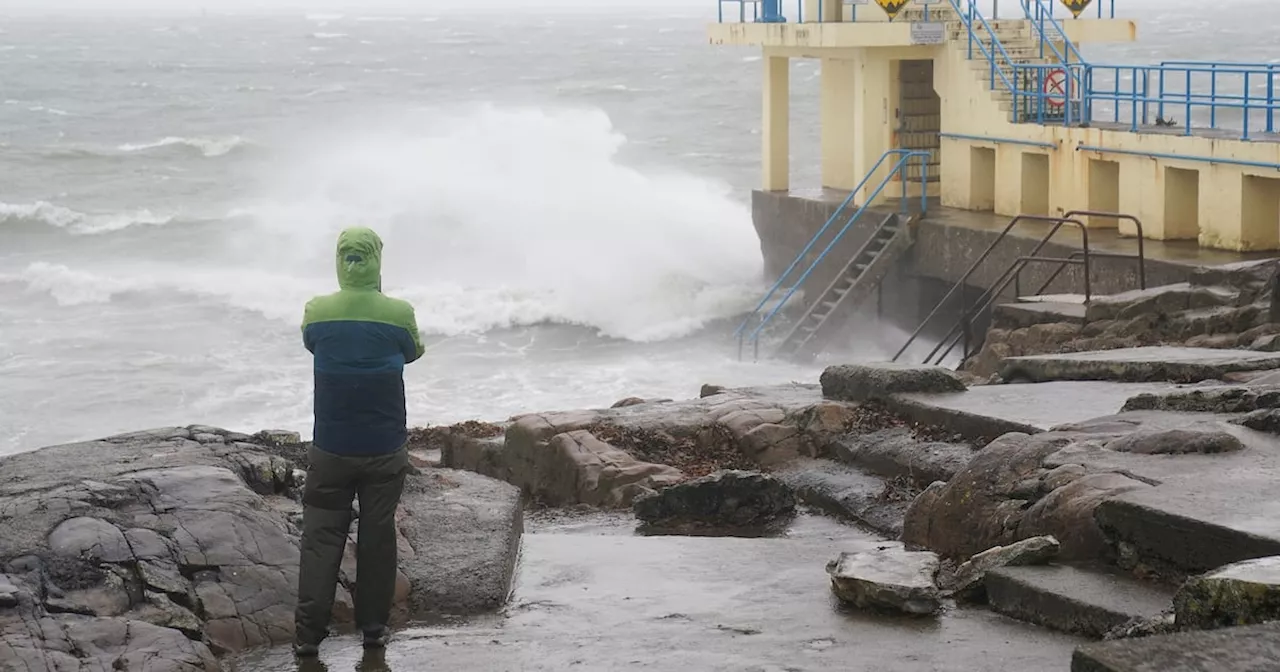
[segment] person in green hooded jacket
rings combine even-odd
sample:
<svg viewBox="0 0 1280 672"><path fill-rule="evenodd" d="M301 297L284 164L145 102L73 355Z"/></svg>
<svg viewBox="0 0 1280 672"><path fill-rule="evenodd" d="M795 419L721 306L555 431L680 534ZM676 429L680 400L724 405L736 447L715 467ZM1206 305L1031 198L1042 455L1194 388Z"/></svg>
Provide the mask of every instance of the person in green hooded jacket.
<svg viewBox="0 0 1280 672"><path fill-rule="evenodd" d="M340 292L314 298L306 306L302 328L304 345L314 356L314 433L303 497L304 510L294 652L300 657L314 657L328 630L341 562L351 522L353 499L359 500L355 618L367 648L385 647L397 566L395 515L409 468L403 367L425 354L411 304L384 295L381 290L382 241L374 231L359 226L342 231L337 241L336 260Z"/></svg>

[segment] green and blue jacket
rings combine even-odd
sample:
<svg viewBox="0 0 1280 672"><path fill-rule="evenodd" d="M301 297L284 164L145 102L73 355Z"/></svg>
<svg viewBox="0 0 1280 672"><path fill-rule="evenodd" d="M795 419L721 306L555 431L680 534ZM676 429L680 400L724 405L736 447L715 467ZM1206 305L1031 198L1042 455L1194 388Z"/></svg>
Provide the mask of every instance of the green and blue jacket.
<svg viewBox="0 0 1280 672"><path fill-rule="evenodd" d="M420 358L424 351L412 306L404 301L385 296L381 291L381 269L382 241L374 231L360 227L343 230L337 242L337 270L340 292L312 299L306 306L302 328L304 345L314 356L314 444L320 449L337 455L363 456L391 453L405 444L407 437L403 366Z"/></svg>

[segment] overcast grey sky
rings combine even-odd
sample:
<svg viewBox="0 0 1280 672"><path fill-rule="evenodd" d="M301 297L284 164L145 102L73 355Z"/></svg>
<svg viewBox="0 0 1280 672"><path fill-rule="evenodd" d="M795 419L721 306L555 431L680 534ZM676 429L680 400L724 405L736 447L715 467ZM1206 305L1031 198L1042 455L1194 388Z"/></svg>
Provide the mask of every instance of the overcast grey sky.
<svg viewBox="0 0 1280 672"><path fill-rule="evenodd" d="M11 10L65 13L105 13L147 11L264 11L291 11L314 12L336 10L368 12L390 11L432 14L468 9L520 8L525 10L552 9L630 9L651 7L657 9L686 8L714 8L715 0L232 0L3 0L0 4L0 12Z"/></svg>

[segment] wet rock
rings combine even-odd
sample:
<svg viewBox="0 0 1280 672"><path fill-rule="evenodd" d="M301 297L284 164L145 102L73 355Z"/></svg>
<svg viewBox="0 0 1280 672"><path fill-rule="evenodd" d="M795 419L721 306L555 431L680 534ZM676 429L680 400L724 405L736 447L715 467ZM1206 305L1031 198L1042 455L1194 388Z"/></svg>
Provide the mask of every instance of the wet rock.
<svg viewBox="0 0 1280 672"><path fill-rule="evenodd" d="M236 435L216 428L194 427L150 430L97 441L53 447L0 459L0 556L9 575L0 584L0 659L26 661L32 669L107 669L186 670L219 669L210 655L292 641L298 558L297 488L282 485L282 480L300 486L300 465L282 456L278 446L221 440ZM429 519L407 529L427 535L430 541L406 539L406 544L447 544L463 556L452 564L469 581L453 581L453 593L478 592L477 566L514 564L515 549L495 555L477 541L482 503L474 491L455 487L454 512L446 527ZM440 506L438 502L421 503L406 495L400 514L413 515L416 506ZM440 574L440 563L405 571L411 581L426 573ZM483 479L492 488L511 490L512 507L518 512L518 493L506 485ZM423 475L410 475L405 491L416 492ZM192 440L199 435L219 436L218 442ZM398 595L401 608L417 595Z"/></svg>
<svg viewBox="0 0 1280 672"><path fill-rule="evenodd" d="M685 475L673 467L643 462L601 441L588 431L581 430L553 436L548 444L549 455L545 468L539 472L541 479L535 485L534 494L553 504L579 503L612 508L630 506L637 496L675 484L685 479Z"/></svg>
<svg viewBox="0 0 1280 672"><path fill-rule="evenodd" d="M1248 346L1253 350L1259 351L1272 352L1280 351L1280 334L1272 334L1268 335L1259 336L1255 339L1249 342Z"/></svg>
<svg viewBox="0 0 1280 672"><path fill-rule="evenodd" d="M941 588L954 593L959 599L974 600L982 599L983 595L981 583L987 572L998 567L1011 566L1021 566L1043 564L1057 556L1060 549L1060 543L1053 536L1042 536L1028 539L1006 546L998 546L974 555L967 561L959 566L954 573L939 582Z"/></svg>
<svg viewBox="0 0 1280 672"><path fill-rule="evenodd" d="M1169 430L1140 431L1113 440L1106 444L1106 449L1118 452L1129 453L1159 455L1211 454L1233 452L1242 450L1244 446L1240 440L1226 432L1189 429L1171 429Z"/></svg>
<svg viewBox="0 0 1280 672"><path fill-rule="evenodd" d="M891 428L863 434L850 435L832 445L833 456L840 461L889 478L907 478L923 488L936 481L949 481L974 457L974 450L966 444L920 441L909 428Z"/></svg>
<svg viewBox="0 0 1280 672"><path fill-rule="evenodd" d="M704 398L718 395L724 392L726 388L720 385L704 384L700 390L700 398Z"/></svg>
<svg viewBox="0 0 1280 672"><path fill-rule="evenodd" d="M1248 413L1242 417L1233 419L1232 422L1259 431L1275 434L1280 434L1280 409L1263 409Z"/></svg>
<svg viewBox="0 0 1280 672"><path fill-rule="evenodd" d="M841 601L863 609L883 609L915 615L932 615L941 608L939 591L934 581L940 566L939 556L931 552L910 552L894 545L879 550L859 553L843 553L827 567L833 591Z"/></svg>
<svg viewBox="0 0 1280 672"><path fill-rule="evenodd" d="M1245 413L1263 409L1280 408L1280 386L1212 386L1201 388L1181 390L1162 394L1145 393L1129 398L1123 407L1122 411L1154 410L1179 412L1228 414Z"/></svg>
<svg viewBox="0 0 1280 672"><path fill-rule="evenodd" d="M275 446L284 446L297 445L302 443L302 439L298 432L286 430L262 430L253 436L254 439L263 442L268 445Z"/></svg>
<svg viewBox="0 0 1280 672"><path fill-rule="evenodd" d="M653 526L662 527L706 526L711 527L753 527L769 525L793 513L796 505L796 499L790 487L775 477L757 472L723 471L711 475L669 487L659 492L642 497L635 501L633 508L637 518Z"/></svg>
<svg viewBox="0 0 1280 672"><path fill-rule="evenodd" d="M1024 379L1034 382L1061 380L1106 380L1130 382L1174 382L1193 383L1209 380L1219 380L1228 373L1243 371L1280 368L1280 355L1244 350L1226 350L1161 346L1099 351L1017 357L1006 360L1000 373L1007 380Z"/></svg>
<svg viewBox="0 0 1280 672"><path fill-rule="evenodd" d="M642 398L636 397L628 397L614 403L610 408L623 408L643 404L647 402Z"/></svg>
<svg viewBox="0 0 1280 672"><path fill-rule="evenodd" d="M1153 617L1135 618L1104 633L1103 639L1108 641L1113 640L1137 638L1168 634L1177 632L1174 613L1170 611Z"/></svg>
<svg viewBox="0 0 1280 672"><path fill-rule="evenodd" d="M1238 562L1188 580L1174 598L1174 608L1179 629L1205 629L1256 624L1280 619L1280 555Z"/></svg>
<svg viewBox="0 0 1280 672"><path fill-rule="evenodd" d="M861 402L884 399L896 393L922 392L926 393L961 392L967 388L955 372L943 367L916 366L887 363L875 364L840 365L827 368L820 377L823 396L829 399L851 402Z"/></svg>
<svg viewBox="0 0 1280 672"><path fill-rule="evenodd" d="M1094 297L1086 309L1086 321L1091 322L1102 320L1127 320L1144 314L1165 314L1187 310L1191 302L1192 289L1189 283L1176 284L1120 293L1115 295Z"/></svg>
<svg viewBox="0 0 1280 672"><path fill-rule="evenodd" d="M968 557L993 546L1003 546L1031 537L1051 535L1060 542L1063 559L1093 559L1107 552L1106 540L1092 515L1097 506L1111 496L1150 485L1115 473L1081 474L1075 469L1059 472L1051 482L1047 477L1063 464L1049 461L1069 446L1088 439L1074 432L1050 432L1032 436L1018 433L1005 434L982 450L952 479L943 486L932 486L914 500L904 521L903 540L912 546L927 547L949 557Z"/></svg>
<svg viewBox="0 0 1280 672"><path fill-rule="evenodd" d="M916 493L856 469L828 460L801 461L775 474L791 487L799 501L836 517L851 521L895 539L900 537L905 513Z"/></svg>

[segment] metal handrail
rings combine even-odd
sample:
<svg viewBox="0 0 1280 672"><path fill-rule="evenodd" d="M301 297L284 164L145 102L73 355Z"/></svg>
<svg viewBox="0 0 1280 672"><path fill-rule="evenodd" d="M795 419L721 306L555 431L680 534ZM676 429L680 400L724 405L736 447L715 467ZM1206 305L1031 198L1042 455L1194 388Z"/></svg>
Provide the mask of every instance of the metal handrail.
<svg viewBox="0 0 1280 672"><path fill-rule="evenodd" d="M910 336L906 342L894 356L891 361L897 361L918 338L951 298L964 287L969 279L982 265L995 249L1008 235L1019 224L1030 221L1047 222L1062 222L1066 219L1041 215L1020 214L1012 219L1005 228L944 296ZM1036 247L1033 254L1039 251L1057 231L1061 227L1056 227ZM1084 243L1087 249L1087 231L1083 231L1083 224L1077 223L1082 229L1084 236Z"/></svg>
<svg viewBox="0 0 1280 672"><path fill-rule="evenodd" d="M1137 259L1137 255L1120 253L1112 253L1095 251L1091 251L1090 255L1092 259L1104 258L1123 259ZM1054 272L1046 282L1042 284L1040 288L1034 292L1033 296L1043 296L1052 283L1065 268L1065 265ZM1067 257L1068 260L1074 260L1083 257L1083 251L1076 251ZM1020 280L1015 279L1015 296L1022 296ZM1145 289L1145 279L1140 278L1140 289Z"/></svg>
<svg viewBox="0 0 1280 672"><path fill-rule="evenodd" d="M1146 289L1145 248L1145 239L1144 226L1141 220L1137 217L1129 214L1085 209L1087 210L1073 210L1066 213L1062 217L1069 219L1080 217L1095 217L1129 221L1134 224L1137 232L1137 260L1140 289ZM1101 253L1093 253L1097 256Z"/></svg>
<svg viewBox="0 0 1280 672"><path fill-rule="evenodd" d="M1014 274L1022 269L1018 257L1000 276L998 280L978 298L978 303L986 300L976 313L971 313L961 292L961 318L926 357L926 363L932 361L940 348L957 330L967 337L968 327L972 320L972 316L978 314L990 305L1008 285ZM1024 216L1029 219L1040 221L1051 221L1056 223L1030 253L1029 257L1035 257L1065 224L1073 224L1080 229L1082 237L1082 248L1085 253L1084 260L1084 278L1086 301L1090 298L1091 291L1089 273L1089 251L1087 227L1081 221L1047 216ZM937 361L941 361L954 347L954 342Z"/></svg>
<svg viewBox="0 0 1280 672"><path fill-rule="evenodd" d="M1025 16L1030 22L1032 26L1040 35L1040 57L1045 58L1045 45L1047 44L1062 65L1066 65L1071 63L1070 57L1074 55L1077 63L1087 63L1078 49L1065 33L1065 29L1054 17L1051 11L1046 10L1044 6L1045 0L1020 0ZM1046 18L1061 38L1066 48L1066 53L1061 52L1049 37L1044 26ZM1034 17L1030 3L1035 3ZM1049 0L1051 8L1053 0Z"/></svg>
<svg viewBox="0 0 1280 672"><path fill-rule="evenodd" d="M740 338L749 325L752 317L759 313L800 263L832 225L838 220L861 190L889 156L908 150L889 150L883 154L863 179L849 194L840 205L800 252L765 295L734 332L733 336Z"/></svg>
<svg viewBox="0 0 1280 672"><path fill-rule="evenodd" d="M996 283L979 298L980 305L963 313L957 324L934 349L926 363L942 364L958 344L962 344L962 364L970 355L971 326L974 319L990 309L1007 287L1029 263L1058 263L1064 265L1083 265L1085 269L1084 274L1084 290L1087 304L1091 297L1091 286L1089 270L1090 255L1085 254L1083 259L1073 258L1040 257L1032 255L1017 257ZM934 358L935 353L951 338L949 346Z"/></svg>
<svg viewBox="0 0 1280 672"><path fill-rule="evenodd" d="M1017 98L1017 89L997 64L995 56L996 50L1003 56L1006 64L1012 68L1016 65L1005 49L995 32L979 11L978 13L972 0L968 2L967 11L959 5L960 0L948 0L964 25L968 34L968 59L973 60L973 47L976 40L980 51L990 64L991 76L990 86L994 90L997 74L1011 93ZM975 34L974 21L975 16L991 37L992 50L988 51L981 41Z"/></svg>
<svg viewBox="0 0 1280 672"><path fill-rule="evenodd" d="M908 182L906 168L912 158L921 158L922 184L920 202L922 211L927 211L927 179L929 152L901 149L892 149L885 152L868 173L837 210L805 247L757 306L734 332L739 341L739 355L740 359L745 339L752 339L758 352L758 339L761 332L781 310L846 233L883 191L895 175L900 174L903 193L901 208L905 214L908 207ZM773 309L765 316L750 334L745 334L746 328L805 256L822 236L845 208L873 176L888 157L897 155L901 157L881 181L873 192L845 223L823 250L794 283Z"/></svg>

